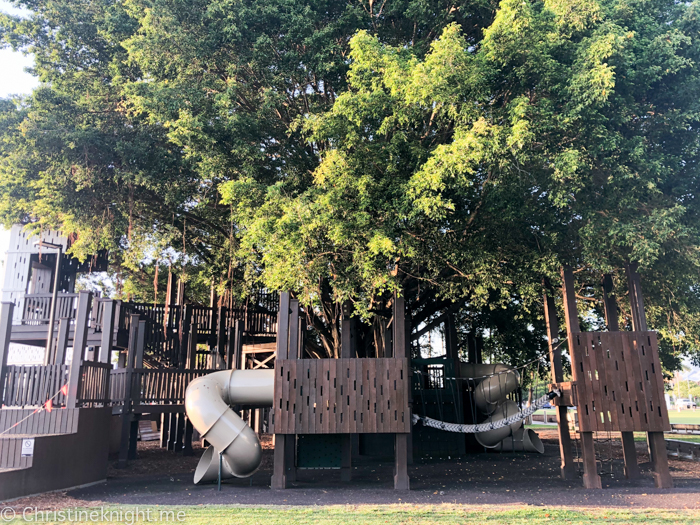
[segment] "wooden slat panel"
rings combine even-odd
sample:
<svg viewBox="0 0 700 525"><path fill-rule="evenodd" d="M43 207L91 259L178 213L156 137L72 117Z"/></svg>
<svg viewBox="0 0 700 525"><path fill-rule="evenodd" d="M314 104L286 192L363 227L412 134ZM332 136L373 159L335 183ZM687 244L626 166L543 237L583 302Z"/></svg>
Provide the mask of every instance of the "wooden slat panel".
<svg viewBox="0 0 700 525"><path fill-rule="evenodd" d="M621 350L624 361L624 369L626 373L624 380L625 391L629 398L629 403L628 414L630 414L633 422L633 428L642 428L635 387L633 362L634 358L634 349L629 338L625 337L621 334Z"/></svg>
<svg viewBox="0 0 700 525"><path fill-rule="evenodd" d="M582 432L597 431L642 431L661 432L670 429L667 410L664 399L657 338L655 332L590 332L571 335L569 340L572 351L572 362L576 391L580 427Z"/></svg>
<svg viewBox="0 0 700 525"><path fill-rule="evenodd" d="M337 433L340 428L340 417L338 411L338 394L339 390L336 375L340 369L340 362L335 365L329 365L329 392L328 396L329 402L329 426L328 433Z"/></svg>
<svg viewBox="0 0 700 525"><path fill-rule="evenodd" d="M300 428L301 433L307 433L310 425L310 414L312 411L310 405L310 374L308 371L309 364L305 361L300 361L297 365L298 375L301 375L301 379L302 387L300 391L300 399L302 410L302 420Z"/></svg>
<svg viewBox="0 0 700 525"><path fill-rule="evenodd" d="M358 376L357 369L360 360L354 359L348 359L347 370L349 370L349 376L347 380L347 395L346 402L349 400L347 415L349 422L349 433L357 433L358 423L358 418L357 414L358 408L358 401L356 385Z"/></svg>
<svg viewBox="0 0 700 525"><path fill-rule="evenodd" d="M409 389L408 358L388 358L384 359L333 359L277 360L276 365L273 433L283 434L342 433L405 433L410 431L410 420L408 410Z"/></svg>

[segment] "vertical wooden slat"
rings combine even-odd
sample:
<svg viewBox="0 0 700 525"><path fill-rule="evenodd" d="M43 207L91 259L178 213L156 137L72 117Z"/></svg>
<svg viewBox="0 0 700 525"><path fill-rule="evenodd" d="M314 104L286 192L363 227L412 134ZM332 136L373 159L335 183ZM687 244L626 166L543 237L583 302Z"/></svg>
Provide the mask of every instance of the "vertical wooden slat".
<svg viewBox="0 0 700 525"><path fill-rule="evenodd" d="M359 423L359 413L361 409L361 406L359 402L359 388L357 388L357 381L359 377L361 380L361 365L359 365L359 360L353 359L349 359L348 362L349 375L347 388L349 397L350 404L348 412L348 416L351 433L358 433ZM358 367L360 371L358 374Z"/></svg>
<svg viewBox="0 0 700 525"><path fill-rule="evenodd" d="M337 359L329 359L329 372L330 376L329 381L329 391L328 395L329 405L329 423L328 432L332 434L336 433L340 430L339 415L339 408L337 403L339 387L338 386L337 375L339 360Z"/></svg>
<svg viewBox="0 0 700 525"><path fill-rule="evenodd" d="M312 413L312 406L310 403L310 381L309 362L305 360L300 362L301 370L301 375L302 387L300 391L300 395L302 412L302 416L301 433L304 434L309 432L310 424L310 413Z"/></svg>

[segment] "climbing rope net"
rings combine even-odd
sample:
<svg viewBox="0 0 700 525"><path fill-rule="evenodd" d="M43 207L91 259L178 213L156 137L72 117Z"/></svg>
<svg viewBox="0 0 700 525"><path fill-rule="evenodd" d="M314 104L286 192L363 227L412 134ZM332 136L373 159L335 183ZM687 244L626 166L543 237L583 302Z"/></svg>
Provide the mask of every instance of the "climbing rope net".
<svg viewBox="0 0 700 525"><path fill-rule="evenodd" d="M421 424L428 427L449 432L475 434L498 429L526 420L539 410L546 407L551 400L562 395L558 390L548 391L549 387L541 380L542 364L539 359L535 359L518 367L510 367L486 375L475 377L450 377L443 365L438 365L431 359L424 369L414 368L414 385L419 395L419 402L416 411L423 414L413 414L412 421L413 425ZM471 412L473 422L484 416L477 409L473 394L489 380L495 380L498 384L496 397L505 400L507 396L518 405L518 412L511 414L501 411L496 412L503 415L502 419L489 418L481 423L465 424L459 415L463 411L457 408L463 403L461 393L465 387L471 394L471 406L467 408L467 412ZM527 403L523 403L524 378L529 378ZM446 409L449 405L455 407L451 414ZM433 403L426 395L432 391ZM533 395L541 394L539 398L533 401ZM428 413L432 405L432 413ZM517 385L512 384L514 379Z"/></svg>

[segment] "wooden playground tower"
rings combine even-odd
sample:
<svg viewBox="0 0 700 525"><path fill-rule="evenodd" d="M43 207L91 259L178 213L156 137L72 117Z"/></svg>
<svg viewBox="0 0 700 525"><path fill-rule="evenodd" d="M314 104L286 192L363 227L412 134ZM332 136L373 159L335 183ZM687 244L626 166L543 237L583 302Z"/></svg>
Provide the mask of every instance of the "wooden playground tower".
<svg viewBox="0 0 700 525"><path fill-rule="evenodd" d="M304 341L300 336L299 302L285 293L281 293L275 368L274 400L269 425L275 441L272 489L283 489L297 477L295 457L297 438L307 435L340 435L341 459L341 479L348 482L351 478L352 458L352 434L394 434L394 489L408 490L409 437L411 430L410 393L410 357L406 343L405 306L403 298L395 295L393 299L392 345L389 358L357 358L353 340L352 321L346 309L343 316L341 354L340 359L300 359Z"/></svg>
<svg viewBox="0 0 700 525"><path fill-rule="evenodd" d="M636 264L626 264L632 325L632 331L620 331L617 301L611 294L613 282L611 275L605 275L602 283L607 332L582 332L579 324L574 283L574 272L569 268L562 268L562 287L568 348L571 360L573 382L564 383L559 337L559 328L553 296L545 294L544 301L550 353L553 386L560 388L565 395L554 402L558 405L557 415L561 460L561 474L564 479L572 479L576 476L568 418L568 405L577 407L583 469L583 483L586 488L602 488L602 482L597 470L594 432L620 432L621 436L626 478L637 478L640 474L635 448L633 432L646 432L650 456L653 465L655 485L659 488L672 488L673 482L669 470L664 434L670 427L664 393L656 332L649 331L647 326L640 278Z"/></svg>
<svg viewBox="0 0 700 525"><path fill-rule="evenodd" d="M304 359L305 329L298 301L285 292L261 308L200 307L167 302L163 305L132 304L95 298L83 291L74 298L75 307L58 321L57 338L45 366L13 367L0 360L0 387L6 406L25 409L43 404L46 393L68 381L68 395L56 397L56 405L71 408L103 406L122 418L120 463L135 455L137 420L143 414L161 414L161 445L187 451L193 432L184 413L184 391L191 379L217 369L275 367L274 402L266 424L275 441L272 488L283 489L296 479L300 441L309 436L335 438L341 455L340 479L351 480L354 434L386 434L394 437L394 488L409 489L408 465L411 457L411 366L403 297L393 296L390 342L381 358L358 358L351 313L344 307L341 328L342 342L340 359ZM552 384L565 394L557 402L563 478L574 479L576 473L566 407L577 406L584 482L586 488L602 488L595 457L595 432L621 432L626 476L632 478L639 475L632 432L647 432L656 487L672 487L663 434L669 427L656 333L647 330L639 275L633 263L627 269L633 331L620 331L610 275L603 282L607 332L580 332L572 269L562 269L563 295L567 341L572 364L572 381L564 382L558 322L552 293L545 294L544 301L552 367ZM23 325L11 326L12 308L4 303L0 349L5 360L10 340L42 337L48 327L33 303L27 302ZM64 364L65 350L71 340L82 357L69 365ZM262 412L250 411L246 418L257 432L262 431ZM121 348L120 368L110 370L109 360L113 347ZM153 368L155 359L170 363L169 367Z"/></svg>

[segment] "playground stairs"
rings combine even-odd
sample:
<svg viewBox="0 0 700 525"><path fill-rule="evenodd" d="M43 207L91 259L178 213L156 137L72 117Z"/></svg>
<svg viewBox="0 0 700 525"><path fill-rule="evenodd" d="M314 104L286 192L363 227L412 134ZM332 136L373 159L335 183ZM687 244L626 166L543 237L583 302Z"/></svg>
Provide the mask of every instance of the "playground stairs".
<svg viewBox="0 0 700 525"><path fill-rule="evenodd" d="M109 443L107 431L111 410L107 408L57 408L50 411L33 408L2 408L0 412L0 489L0 502L19 497L54 490L65 489L101 481L106 479L108 449Z"/></svg>

